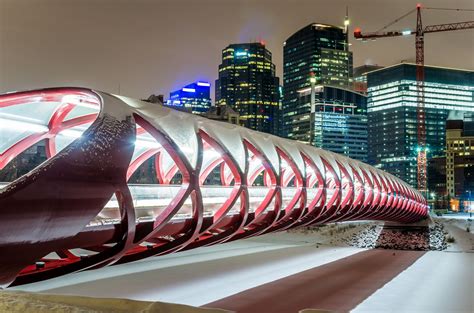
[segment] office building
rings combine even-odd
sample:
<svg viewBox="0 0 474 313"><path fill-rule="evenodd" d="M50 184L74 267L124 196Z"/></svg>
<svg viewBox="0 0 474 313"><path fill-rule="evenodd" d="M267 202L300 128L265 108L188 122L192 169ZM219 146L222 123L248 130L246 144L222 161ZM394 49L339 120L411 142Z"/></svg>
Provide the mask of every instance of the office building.
<svg viewBox="0 0 474 313"><path fill-rule="evenodd" d="M415 187L417 186L417 150L418 146L417 129L418 125L417 104L416 65L404 63L373 71L367 74L368 86L369 161L372 164L399 177ZM470 71L429 66L425 66L425 78L424 91L425 107L426 143L428 150L428 158L445 156L446 120L450 112L474 112L474 102L473 98L474 86L474 72ZM428 172L428 182L430 177Z"/></svg>
<svg viewBox="0 0 474 313"><path fill-rule="evenodd" d="M353 89L354 91L366 94L367 92L367 73L376 70L383 68L382 66L374 65L363 65L353 69Z"/></svg>
<svg viewBox="0 0 474 313"><path fill-rule="evenodd" d="M455 211L470 211L474 212L474 200L473 196L474 190L474 114L465 114L464 119L454 120L448 120L446 124L446 180L447 190L451 200L451 209Z"/></svg>
<svg viewBox="0 0 474 313"><path fill-rule="evenodd" d="M311 130L313 133L313 145L323 149L345 155L351 158L367 162L367 119L366 98L364 95L348 90L336 87L324 86L314 86L315 98L315 102L314 125L312 130L310 114L304 114L295 126L289 133L289 137L302 142L310 143ZM311 97L312 87L302 89L298 90L298 107L310 110L311 106Z"/></svg>
<svg viewBox="0 0 474 313"><path fill-rule="evenodd" d="M447 193L446 184L446 157L442 156L438 156L427 159L427 165L428 179L427 181L428 193L424 194L427 199L429 205L432 210L439 210L444 211L451 206L450 205L449 197Z"/></svg>
<svg viewBox="0 0 474 313"><path fill-rule="evenodd" d="M184 110L189 111L194 114L202 115L209 110L210 106L211 106L210 89L211 84L207 82L198 81L193 83L189 84L178 90L174 91L170 93L170 98L166 102L166 106L168 106Z"/></svg>
<svg viewBox="0 0 474 313"><path fill-rule="evenodd" d="M228 105L240 114L240 122L246 127L259 131L275 134L278 123L278 118L277 114L279 102L279 78L275 76L275 66L272 62L272 55L263 43L243 43L241 44L231 44L222 51L222 64L219 65L219 73L216 82L216 106L221 105Z"/></svg>
<svg viewBox="0 0 474 313"><path fill-rule="evenodd" d="M348 48L347 28L340 27L324 24L312 23L293 34L285 41L283 49L284 77L282 111L280 136L292 138L291 133L293 129L299 127L300 120L309 114L309 107L299 107L299 96L298 91L310 87L310 78L314 77L316 85L322 85L338 87L348 89L352 89L353 66L352 53Z"/></svg>

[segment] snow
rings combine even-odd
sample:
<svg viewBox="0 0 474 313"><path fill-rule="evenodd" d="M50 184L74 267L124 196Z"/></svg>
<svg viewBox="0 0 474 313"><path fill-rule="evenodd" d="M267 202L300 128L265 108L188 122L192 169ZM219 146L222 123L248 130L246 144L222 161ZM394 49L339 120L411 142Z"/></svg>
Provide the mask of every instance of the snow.
<svg viewBox="0 0 474 313"><path fill-rule="evenodd" d="M474 222L466 220L458 219L451 219L447 220L444 220L443 223L449 235L455 238L455 242L450 244L447 249L448 251L457 252L463 251L470 252L474 252ZM469 228L470 232L466 232Z"/></svg>
<svg viewBox="0 0 474 313"><path fill-rule="evenodd" d="M435 221L442 223L449 236L455 239L454 243L450 243L444 252L432 251L428 252L403 272L356 307L353 312L409 312L430 313L443 312L470 313L474 312L474 235L472 231L474 225L471 221L464 219L457 219L435 218ZM470 227L471 232L466 231L466 226Z"/></svg>
<svg viewBox="0 0 474 313"><path fill-rule="evenodd" d="M439 219L445 219L449 220L453 219L464 220L469 220L469 219L473 220L474 218L474 217L472 214L468 213L454 213L450 214L445 214L440 217L436 217Z"/></svg>
<svg viewBox="0 0 474 313"><path fill-rule="evenodd" d="M71 296L49 295L34 293L14 292L4 291L0 293L0 312L19 313L47 313L80 312L103 312L101 313L112 312L117 313L122 312L161 313L222 313L231 311L216 309L200 308L160 302L146 302L123 299L109 299Z"/></svg>
<svg viewBox="0 0 474 313"><path fill-rule="evenodd" d="M432 251L427 253L411 266L352 310L357 313L369 312L400 313L405 312L416 313L443 313L450 312L465 313L474 312L474 253L455 253Z"/></svg>
<svg viewBox="0 0 474 313"><path fill-rule="evenodd" d="M245 240L177 253L145 261L113 266L108 268L73 274L60 278L10 289L16 290L37 291L55 294L65 294L96 297L125 298L135 300L160 301L199 306L278 279L349 256L363 250L350 247L316 247L315 236L281 233L267 235L257 238Z"/></svg>
<svg viewBox="0 0 474 313"><path fill-rule="evenodd" d="M357 223L340 223L317 228L302 228L296 231L276 233L248 239L147 259L141 261L73 274L42 282L12 288L8 290L21 290L54 294L112 298L123 298L146 301L162 301L197 306L201 306L258 286L329 263L365 250L347 246L348 239L366 233L366 229L382 226L379 222L361 222ZM449 235L455 237L455 242L449 245L446 251L428 251L412 265L366 299L355 308L353 312L460 312L465 313L474 312L474 238L471 221L459 220L435 219L443 224ZM466 225L471 225L471 233L466 232Z"/></svg>

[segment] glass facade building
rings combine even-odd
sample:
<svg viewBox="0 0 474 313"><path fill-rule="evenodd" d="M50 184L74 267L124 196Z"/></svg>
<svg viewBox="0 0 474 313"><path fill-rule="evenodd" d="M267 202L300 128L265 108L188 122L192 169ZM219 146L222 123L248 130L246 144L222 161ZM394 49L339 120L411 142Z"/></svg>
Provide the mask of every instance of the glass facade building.
<svg viewBox="0 0 474 313"><path fill-rule="evenodd" d="M330 25L314 23L303 28L291 36L285 41L283 49L284 96L282 104L282 122L280 131L280 135L284 137L293 138L291 134L293 129L296 127L300 119L309 114L309 107L300 107L298 103L298 90L305 88L310 86L310 77L315 77L317 85L325 85L334 86L351 89L352 87L353 65L352 53L348 49L348 39L344 28Z"/></svg>
<svg viewBox="0 0 474 313"><path fill-rule="evenodd" d="M417 165L416 161L417 151L417 104L416 65L404 63L367 73L368 88L369 154L369 163L374 165L399 177L415 187L417 186ZM474 72L471 71L425 66L425 80L424 91L426 124L426 143L429 150L428 158L432 157L445 156L446 121L450 111L467 112L474 112ZM428 181L431 176L428 172Z"/></svg>
<svg viewBox="0 0 474 313"><path fill-rule="evenodd" d="M166 105L172 107L178 108L182 108L195 114L202 115L208 111L211 106L210 90L211 84L208 82L199 81L189 84L178 90L174 91L170 93L170 99L166 100Z"/></svg>
<svg viewBox="0 0 474 313"><path fill-rule="evenodd" d="M367 92L367 73L375 70L383 68L382 66L372 65L363 65L358 67L354 68L353 73L353 89L358 92L360 92L366 94Z"/></svg>
<svg viewBox="0 0 474 313"><path fill-rule="evenodd" d="M272 62L272 53L261 43L243 43L230 45L222 51L222 64L219 65L219 73L216 82L216 105L228 105L240 114L240 121L245 127L259 131L275 134L278 124L278 108L280 99L279 86L279 78L275 76L275 66Z"/></svg>
<svg viewBox="0 0 474 313"><path fill-rule="evenodd" d="M348 90L340 88L328 86L315 86L315 105L314 134L314 146L344 155L367 163L368 136L367 131L367 115L366 98L364 95ZM310 113L302 117L290 133L291 138L302 142L309 143L310 139L311 124ZM311 87L298 90L298 106L310 110L311 106Z"/></svg>
<svg viewBox="0 0 474 313"><path fill-rule="evenodd" d="M447 128L446 137L446 184L448 193L451 199L450 208L453 210L461 210L474 212L474 133L474 114L464 114L463 119L448 119L446 127Z"/></svg>

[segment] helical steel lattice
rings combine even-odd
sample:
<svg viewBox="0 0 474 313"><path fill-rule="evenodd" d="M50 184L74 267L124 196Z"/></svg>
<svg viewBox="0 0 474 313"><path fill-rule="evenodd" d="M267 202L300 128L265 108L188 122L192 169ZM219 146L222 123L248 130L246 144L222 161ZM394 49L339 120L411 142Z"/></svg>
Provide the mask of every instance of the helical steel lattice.
<svg viewBox="0 0 474 313"><path fill-rule="evenodd" d="M427 204L421 194L396 177L355 160L293 141L257 132L231 124L217 122L150 103L82 88L58 88L0 95L0 285L21 284L50 278L77 271L131 261L181 250L230 241L301 226L353 220L380 220L410 223L427 217ZM45 160L36 164L34 159L44 150Z"/></svg>

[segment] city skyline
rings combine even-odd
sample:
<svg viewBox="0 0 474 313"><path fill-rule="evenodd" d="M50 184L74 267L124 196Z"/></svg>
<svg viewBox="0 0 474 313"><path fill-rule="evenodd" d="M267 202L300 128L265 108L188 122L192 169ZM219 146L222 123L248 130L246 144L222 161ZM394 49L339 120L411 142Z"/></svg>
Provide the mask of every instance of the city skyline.
<svg viewBox="0 0 474 313"><path fill-rule="evenodd" d="M228 44L264 40L268 49L272 52L278 76L282 78L283 41L291 34L308 24L314 22L342 25L347 4L351 23L351 32L356 26L368 31L377 30L402 14L415 7L417 2L405 0L396 3L375 1L298 1L294 2L282 1L262 1L255 3L248 1L227 2L201 1L197 4L189 1L113 1L94 1L94 10L90 9L91 1L62 1L48 0L40 2L0 0L0 88L0 92L55 86L79 85L134 97L144 97L154 93L167 93L178 88L191 80L204 80L213 82L217 76L221 50ZM426 64L457 68L474 69L472 54L474 47L474 38L466 35L467 31L446 34L430 34L426 41ZM414 37L365 43L357 42L350 35L351 49L354 53L354 66L366 64L392 65L403 60L414 61ZM473 13L424 11L424 25L472 20ZM471 1L451 1L448 7L473 9L474 5ZM412 16L390 28L397 29L414 26L416 19ZM432 7L447 6L441 1L423 1L424 5ZM395 45L400 49L386 49ZM190 23L201 27L190 27Z"/></svg>
<svg viewBox="0 0 474 313"><path fill-rule="evenodd" d="M64 311L153 311L271 313L322 312L473 312L474 215L474 0L288 0L0 0L0 291L0 312L34 313Z"/></svg>

